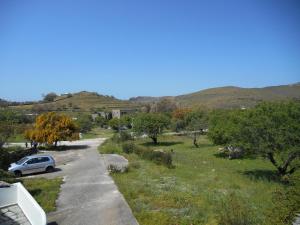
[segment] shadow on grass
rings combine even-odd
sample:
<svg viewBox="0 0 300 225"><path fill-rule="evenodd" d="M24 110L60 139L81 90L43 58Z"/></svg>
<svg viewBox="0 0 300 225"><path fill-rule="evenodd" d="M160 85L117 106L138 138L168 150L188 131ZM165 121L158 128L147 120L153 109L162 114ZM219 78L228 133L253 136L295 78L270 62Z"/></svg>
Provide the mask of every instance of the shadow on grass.
<svg viewBox="0 0 300 225"><path fill-rule="evenodd" d="M180 141L175 142L175 141L173 142L160 142L156 144L155 144L152 142L143 143L142 145L146 147L161 147L159 146L166 147L175 145L182 144L184 143Z"/></svg>
<svg viewBox="0 0 300 225"><path fill-rule="evenodd" d="M272 170L267 170L258 169L254 170L250 170L242 172L242 174L248 177L252 180L266 180L270 182L273 182L282 183L280 177L276 171Z"/></svg>
<svg viewBox="0 0 300 225"><path fill-rule="evenodd" d="M217 158L227 158L228 160L228 155L222 152L218 152L213 155Z"/></svg>
<svg viewBox="0 0 300 225"><path fill-rule="evenodd" d="M79 150L86 149L90 146L86 145L60 145L62 146L53 147L51 146L47 147L41 146L43 147L39 147L39 150L52 151L62 151L75 150Z"/></svg>
<svg viewBox="0 0 300 225"><path fill-rule="evenodd" d="M194 145L191 146L196 149L198 149L211 147L215 146L213 144L205 143L198 143L198 147L197 147ZM192 142L190 143L192 144Z"/></svg>
<svg viewBox="0 0 300 225"><path fill-rule="evenodd" d="M222 158L230 160L237 160L250 159L254 160L258 158L257 157L253 155L247 154L244 155L238 158L233 158L229 159L229 158L228 154L227 154L223 152L218 152L213 155L217 158Z"/></svg>
<svg viewBox="0 0 300 225"><path fill-rule="evenodd" d="M29 191L32 196L35 196L41 193L43 191L40 189L34 189Z"/></svg>

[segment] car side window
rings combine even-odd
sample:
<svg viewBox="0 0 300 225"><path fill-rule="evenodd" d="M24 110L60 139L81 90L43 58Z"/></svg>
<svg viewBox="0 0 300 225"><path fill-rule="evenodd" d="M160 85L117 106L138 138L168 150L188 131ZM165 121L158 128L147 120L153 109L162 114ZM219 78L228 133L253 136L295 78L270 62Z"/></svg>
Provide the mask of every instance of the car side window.
<svg viewBox="0 0 300 225"><path fill-rule="evenodd" d="M47 157L42 157L41 160L41 162L48 162L49 160L49 158Z"/></svg>
<svg viewBox="0 0 300 225"><path fill-rule="evenodd" d="M38 163L38 159L36 158L34 158L29 160L25 163L29 164L33 164Z"/></svg>

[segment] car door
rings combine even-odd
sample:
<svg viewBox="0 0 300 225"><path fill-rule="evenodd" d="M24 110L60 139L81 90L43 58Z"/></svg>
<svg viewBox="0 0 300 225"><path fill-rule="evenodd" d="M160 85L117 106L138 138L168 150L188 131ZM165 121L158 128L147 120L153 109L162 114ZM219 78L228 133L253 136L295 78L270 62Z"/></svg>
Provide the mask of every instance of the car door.
<svg viewBox="0 0 300 225"><path fill-rule="evenodd" d="M29 159L27 162L26 161L23 165L22 173L24 174L28 174L33 173L37 170L38 159L36 158L31 158L33 159Z"/></svg>
<svg viewBox="0 0 300 225"><path fill-rule="evenodd" d="M41 157L40 161L39 159L40 163L40 172L44 172L45 171L47 166L48 166L50 160L49 157L43 156L45 157Z"/></svg>
<svg viewBox="0 0 300 225"><path fill-rule="evenodd" d="M43 172L45 169L45 163L43 159L45 157L37 157L32 159L28 161L27 162L28 167L29 165L28 170L29 173L34 173Z"/></svg>

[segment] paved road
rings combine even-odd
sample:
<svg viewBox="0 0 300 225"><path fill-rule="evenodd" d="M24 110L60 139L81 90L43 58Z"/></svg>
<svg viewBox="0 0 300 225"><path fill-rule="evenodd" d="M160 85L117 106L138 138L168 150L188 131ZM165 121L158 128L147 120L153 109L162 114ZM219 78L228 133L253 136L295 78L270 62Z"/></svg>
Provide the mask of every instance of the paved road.
<svg viewBox="0 0 300 225"><path fill-rule="evenodd" d="M64 180L59 197L57 201L57 210L47 215L49 224L68 225L138 225L138 224L124 198L118 190L112 179L107 172L104 157L97 152L97 146L105 139L91 139L89 140L76 141L71 143L66 142L67 145L73 145L75 150L70 150L51 153L57 161L59 171L49 174L41 174L36 176L43 176L49 178L59 176L63 176Z"/></svg>

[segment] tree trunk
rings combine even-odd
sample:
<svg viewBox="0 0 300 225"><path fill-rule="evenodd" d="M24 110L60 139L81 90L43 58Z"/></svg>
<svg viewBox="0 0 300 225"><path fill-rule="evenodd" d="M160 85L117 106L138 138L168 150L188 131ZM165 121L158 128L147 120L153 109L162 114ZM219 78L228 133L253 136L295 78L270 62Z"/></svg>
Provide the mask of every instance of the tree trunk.
<svg viewBox="0 0 300 225"><path fill-rule="evenodd" d="M158 144L157 137L151 137L151 139L152 139L154 144L157 145Z"/></svg>
<svg viewBox="0 0 300 225"><path fill-rule="evenodd" d="M197 149L199 146L197 142L197 135L198 134L194 133L193 142L194 145Z"/></svg>
<svg viewBox="0 0 300 225"><path fill-rule="evenodd" d="M54 145L56 149L58 141L55 141L55 145Z"/></svg>
<svg viewBox="0 0 300 225"><path fill-rule="evenodd" d="M299 156L299 153L291 153L288 157L287 159L282 166L279 166L274 157L273 153L268 152L267 155L272 164L276 167L278 171L280 176L283 176L287 174L291 174L295 172L296 168L291 168L288 172L288 167L293 160Z"/></svg>
<svg viewBox="0 0 300 225"><path fill-rule="evenodd" d="M285 172L290 173L288 174L292 174L296 169L297 168L293 168L288 172L287 171L287 169L291 162L296 158L297 158L298 155L299 157L299 153L294 152L294 153L289 154L289 155L287 159L283 165L282 168Z"/></svg>

